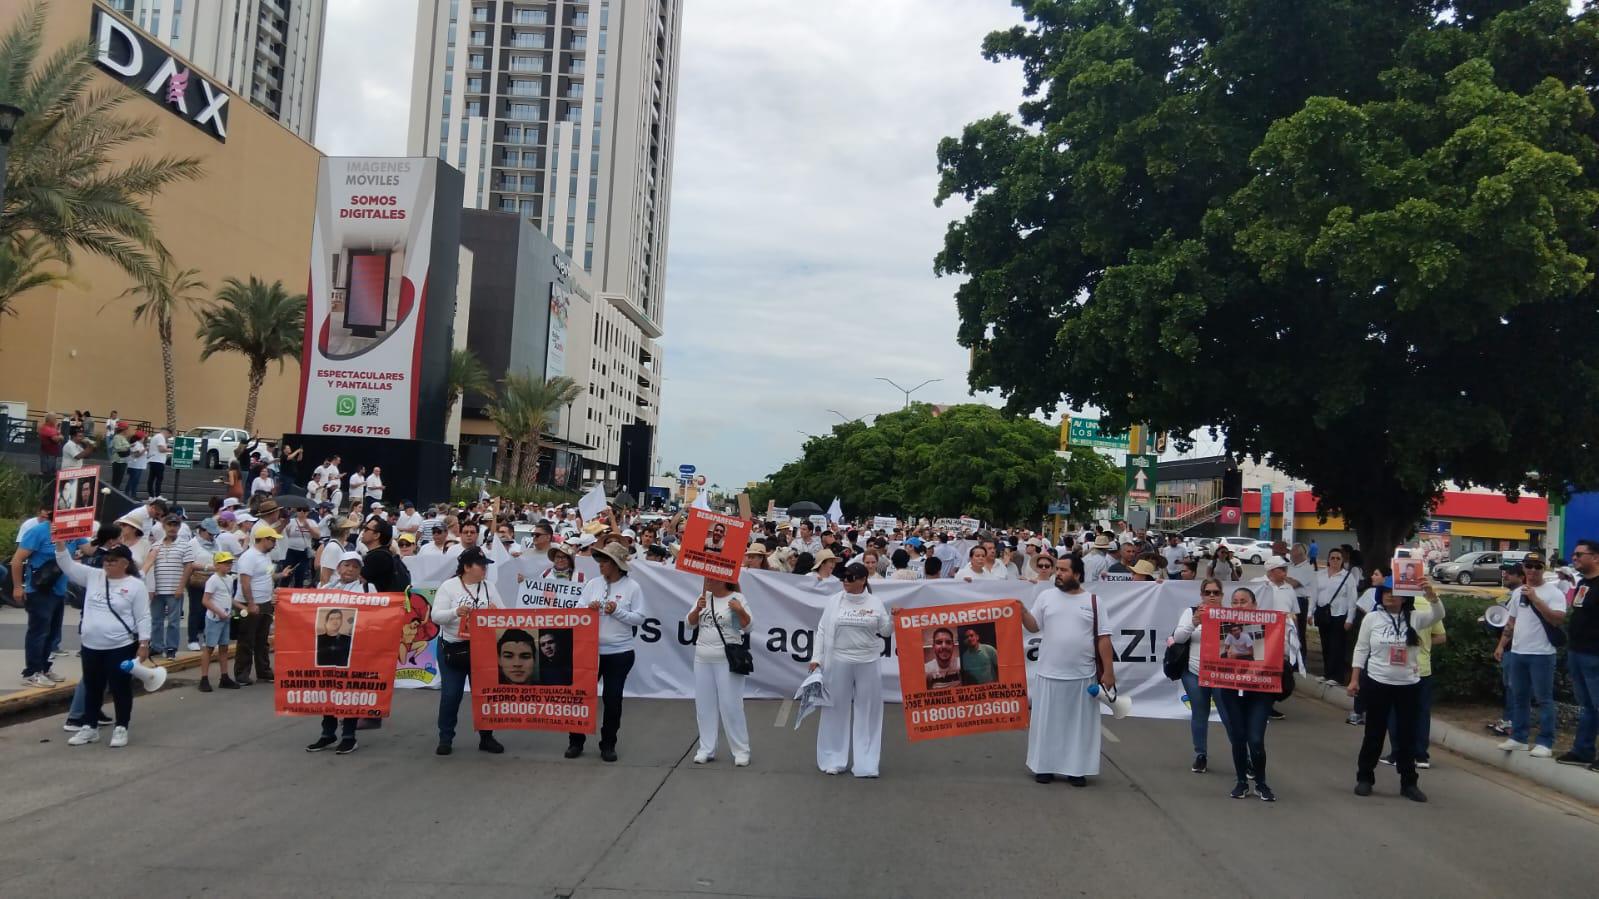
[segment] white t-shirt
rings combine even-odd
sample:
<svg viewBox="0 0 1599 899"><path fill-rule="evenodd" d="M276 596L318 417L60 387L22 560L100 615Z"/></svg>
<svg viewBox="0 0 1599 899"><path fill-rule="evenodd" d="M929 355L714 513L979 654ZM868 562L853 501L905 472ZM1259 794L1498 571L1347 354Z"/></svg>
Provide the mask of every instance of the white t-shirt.
<svg viewBox="0 0 1599 899"><path fill-rule="evenodd" d="M274 597L274 565L269 555L253 547L238 558L235 564L235 572L241 576L248 575L250 579L249 589L251 597L258 603L270 602Z"/></svg>
<svg viewBox="0 0 1599 899"><path fill-rule="evenodd" d="M207 580L204 590L206 595L211 597L226 610L231 610L235 604L243 605L238 595L238 582L236 574L223 575L214 572ZM206 619L213 621L222 621L231 616L220 616L208 605L206 609Z"/></svg>
<svg viewBox="0 0 1599 899"><path fill-rule="evenodd" d="M314 474L321 480L324 485L332 485L338 481L340 474L337 466L330 464L326 464L315 469Z"/></svg>
<svg viewBox="0 0 1599 899"><path fill-rule="evenodd" d="M853 595L841 591L830 599L818 627L818 654L813 658L824 666L833 661L856 663L868 663L878 661L884 648L880 638L891 634L892 620L879 599L869 592Z"/></svg>
<svg viewBox="0 0 1599 899"><path fill-rule="evenodd" d="M1172 575L1179 575L1182 570L1182 562L1189 556L1186 548L1180 545L1174 546L1168 545L1161 548L1160 552L1162 557L1166 562L1167 572Z"/></svg>
<svg viewBox="0 0 1599 899"><path fill-rule="evenodd" d="M1092 594L1084 590L1071 595L1053 587L1039 593L1031 610L1041 629L1041 639L1035 673L1041 677L1062 680L1092 678L1096 673L1095 657L1096 645ZM1111 634L1107 617L1102 610L1099 616L1097 635L1107 636Z"/></svg>
<svg viewBox="0 0 1599 899"><path fill-rule="evenodd" d="M72 468L77 466L85 451L83 447L75 441L69 438L62 446L61 457L63 468Z"/></svg>
<svg viewBox="0 0 1599 899"><path fill-rule="evenodd" d="M285 541L288 549L307 552L312 548L314 540L318 537L313 535L314 521L302 525L299 518L295 517L290 519L284 528Z"/></svg>
<svg viewBox="0 0 1599 899"><path fill-rule="evenodd" d="M157 432L150 437L148 462L164 464L168 461L168 440L162 432Z"/></svg>
<svg viewBox="0 0 1599 899"><path fill-rule="evenodd" d="M1298 608L1296 593L1293 587L1285 581L1281 586L1272 584L1269 580L1262 579L1250 585L1257 595L1256 603L1257 609L1287 612L1291 615L1297 614Z"/></svg>
<svg viewBox="0 0 1599 899"><path fill-rule="evenodd" d="M365 489L366 477L358 473L353 473L349 478L348 484L349 490L349 496L352 502L359 502L365 498Z"/></svg>
<svg viewBox="0 0 1599 899"><path fill-rule="evenodd" d="M965 565L955 575L956 579L969 579L973 581L988 580L1001 580L1006 579L1004 574L992 566L980 572L976 570L970 565Z"/></svg>
<svg viewBox="0 0 1599 899"><path fill-rule="evenodd" d="M144 442L139 440L133 440L130 444L129 455L126 463L130 469L143 470L147 468L149 460Z"/></svg>
<svg viewBox="0 0 1599 899"><path fill-rule="evenodd" d="M322 569L336 570L344 551L342 542L338 540L326 540L319 554L317 568ZM320 577L320 570L317 576Z"/></svg>
<svg viewBox="0 0 1599 899"><path fill-rule="evenodd" d="M1563 592L1553 584L1546 582L1536 588L1524 586L1513 592L1510 603L1511 616L1516 621L1512 637L1511 651L1522 655L1555 655L1556 649L1550 642L1537 612L1528 601L1523 601L1523 593L1529 589L1536 589L1536 595L1546 603L1550 609L1558 612L1565 611L1567 606Z"/></svg>
<svg viewBox="0 0 1599 899"><path fill-rule="evenodd" d="M235 532L223 531L215 536L216 552L226 551L230 553L237 559L244 552L242 540Z"/></svg>
<svg viewBox="0 0 1599 899"><path fill-rule="evenodd" d="M396 526L398 531L416 533L420 530L422 523L422 518L420 514L413 510L411 511L403 512L397 517Z"/></svg>
<svg viewBox="0 0 1599 899"><path fill-rule="evenodd" d="M270 494L274 492L276 487L275 481L264 473L255 478L251 483L251 493L265 493Z"/></svg>
<svg viewBox="0 0 1599 899"><path fill-rule="evenodd" d="M365 483L366 494L375 501L381 501L384 493L384 485L379 475L375 472L366 478Z"/></svg>
<svg viewBox="0 0 1599 899"><path fill-rule="evenodd" d="M701 662L727 664L727 658L724 649L724 636L727 645L739 645L744 637L738 616L731 609L727 601L736 599L747 613L753 614L747 599L740 592L733 592L724 597L715 597L705 594L706 606L701 613L695 647L694 661ZM712 607L713 600L715 613L713 622Z"/></svg>

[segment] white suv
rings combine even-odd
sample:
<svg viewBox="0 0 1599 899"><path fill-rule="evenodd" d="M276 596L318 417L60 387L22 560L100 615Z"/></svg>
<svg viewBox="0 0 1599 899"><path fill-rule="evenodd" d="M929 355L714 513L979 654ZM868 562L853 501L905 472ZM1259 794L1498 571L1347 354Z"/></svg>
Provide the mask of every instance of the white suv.
<svg viewBox="0 0 1599 899"><path fill-rule="evenodd" d="M248 443L250 437L247 431L238 428L216 427L200 427L191 429L182 436L196 439L196 449L197 461L209 468L223 468L234 458L235 450L241 445Z"/></svg>

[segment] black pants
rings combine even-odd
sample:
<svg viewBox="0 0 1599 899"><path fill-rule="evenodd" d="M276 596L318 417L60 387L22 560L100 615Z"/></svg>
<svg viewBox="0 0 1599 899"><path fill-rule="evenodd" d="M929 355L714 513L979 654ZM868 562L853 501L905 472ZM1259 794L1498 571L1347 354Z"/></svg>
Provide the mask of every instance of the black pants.
<svg viewBox="0 0 1599 899"><path fill-rule="evenodd" d="M321 720L321 733L324 738L334 738L336 729L342 724L342 739L354 739L356 727L359 719L352 717L348 717L340 719L330 715L324 715Z"/></svg>
<svg viewBox="0 0 1599 899"><path fill-rule="evenodd" d="M1343 619L1332 616L1329 611L1323 618L1326 623L1318 623L1317 628L1320 636L1324 667L1324 676L1340 684L1347 684L1349 672L1349 657L1347 651L1348 636Z"/></svg>
<svg viewBox="0 0 1599 899"><path fill-rule="evenodd" d="M272 602L258 604L258 611L236 621L237 626L234 671L235 679L249 677L253 661L256 674L255 679L260 680L272 677L272 668L269 645L269 638L275 608Z"/></svg>
<svg viewBox="0 0 1599 899"><path fill-rule="evenodd" d="M313 574L311 564L311 552L306 550L287 549L283 565L293 572L285 586L302 587L312 584Z"/></svg>
<svg viewBox="0 0 1599 899"><path fill-rule="evenodd" d="M96 650L85 647L81 649L82 676L86 697L100 697L108 688L112 696L114 707L114 724L125 728L130 723L132 706L132 677L130 673L122 671L120 666L123 661L134 659L137 653L137 644L130 643L126 646L108 650ZM84 723L90 723L91 719L86 714Z"/></svg>
<svg viewBox="0 0 1599 899"><path fill-rule="evenodd" d="M635 661L635 651L630 650L619 653L599 655L599 679L603 693L602 698L602 719L599 743L601 750L615 749L622 712L623 693L626 679ZM585 744L585 734L571 732L569 739L570 744L581 747Z"/></svg>
<svg viewBox="0 0 1599 899"><path fill-rule="evenodd" d="M1415 758L1416 732L1420 710L1421 687L1419 683L1402 686L1394 686L1380 683L1362 672L1360 694L1366 700L1366 726L1358 761L1357 782L1374 784L1376 764L1381 756L1390 721L1390 712L1394 717L1394 740L1392 755L1400 776L1402 787L1414 786L1418 780Z"/></svg>
<svg viewBox="0 0 1599 899"><path fill-rule="evenodd" d="M1300 659L1307 659L1308 642L1307 617L1309 613L1309 596L1305 597L1296 597L1298 608L1295 618L1298 637L1301 645Z"/></svg>
<svg viewBox="0 0 1599 899"><path fill-rule="evenodd" d="M153 497L160 495L164 479L164 474L166 467L165 463L152 461L148 463L148 485L147 490L148 496Z"/></svg>
<svg viewBox="0 0 1599 899"><path fill-rule="evenodd" d="M200 642L203 636L205 620L205 611L203 603L204 593L204 584L196 585L191 583L186 587L188 598L188 610L187 639L190 643Z"/></svg>
<svg viewBox="0 0 1599 899"><path fill-rule="evenodd" d="M112 474L110 482L110 486L120 486L124 484L126 472L128 467L126 461L114 461L111 466L112 470Z"/></svg>

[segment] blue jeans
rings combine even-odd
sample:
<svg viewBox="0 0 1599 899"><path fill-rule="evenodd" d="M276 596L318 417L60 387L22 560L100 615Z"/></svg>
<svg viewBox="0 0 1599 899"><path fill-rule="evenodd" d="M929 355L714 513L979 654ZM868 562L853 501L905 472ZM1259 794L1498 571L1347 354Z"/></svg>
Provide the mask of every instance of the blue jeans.
<svg viewBox="0 0 1599 899"><path fill-rule="evenodd" d="M60 615L64 600L50 591L40 592L29 592L25 594L25 606L27 620L24 643L25 657L23 677L50 671L49 651L53 623Z"/></svg>
<svg viewBox="0 0 1599 899"><path fill-rule="evenodd" d="M176 594L155 594L150 602L151 625L151 654L175 651L180 647L180 628L184 598Z"/></svg>
<svg viewBox="0 0 1599 899"><path fill-rule="evenodd" d="M1501 675L1504 697L1502 720L1508 721L1512 718L1514 706L1514 695L1511 688L1510 671L1507 657L1505 661L1501 662Z"/></svg>
<svg viewBox="0 0 1599 899"><path fill-rule="evenodd" d="M136 500L141 479L145 471L145 468L133 468L129 467L127 474L127 480L124 491L129 497Z"/></svg>
<svg viewBox="0 0 1599 899"><path fill-rule="evenodd" d="M1212 688L1199 686L1197 675L1186 670L1181 678L1191 709L1191 735L1195 755L1207 755L1209 718L1213 699ZM1218 697L1215 703L1218 712L1222 712L1224 728L1227 721Z"/></svg>
<svg viewBox="0 0 1599 899"><path fill-rule="evenodd" d="M60 652L63 633L64 615L66 606L65 597L57 598L51 624L50 637L46 652L47 656Z"/></svg>
<svg viewBox="0 0 1599 899"><path fill-rule="evenodd" d="M1223 722L1231 744L1236 777L1239 783L1244 783L1248 774L1253 771L1257 786L1267 786L1266 773L1266 754L1264 740L1270 712L1277 694L1248 691L1214 690L1213 698L1221 710Z"/></svg>
<svg viewBox="0 0 1599 899"><path fill-rule="evenodd" d="M1515 701L1512 711L1512 739L1522 743L1529 742L1531 704L1535 698L1539 704L1539 725L1538 744L1552 749L1556 730L1556 709L1553 697L1554 678L1556 657L1552 654L1544 655L1509 652L1504 655L1504 662L1510 674L1511 686Z"/></svg>
<svg viewBox="0 0 1599 899"><path fill-rule="evenodd" d="M441 639L438 654L440 658L441 689L438 722L439 744L448 745L453 743L457 721L468 673L465 669L459 669L443 661L444 652ZM491 734L493 731L481 731L480 734Z"/></svg>
<svg viewBox="0 0 1599 899"><path fill-rule="evenodd" d="M1579 704L1579 719L1573 749L1574 753L1592 760L1596 758L1596 739L1599 735L1599 654L1568 651L1567 658L1568 671L1573 683L1574 692Z"/></svg>
<svg viewBox="0 0 1599 899"><path fill-rule="evenodd" d="M1419 761L1428 761L1430 757L1430 711L1432 706L1433 684L1433 677L1429 675L1421 678L1418 684L1418 706L1414 732L1414 760ZM1387 723L1390 747L1396 745L1400 731L1398 721L1399 710L1397 704L1390 713Z"/></svg>

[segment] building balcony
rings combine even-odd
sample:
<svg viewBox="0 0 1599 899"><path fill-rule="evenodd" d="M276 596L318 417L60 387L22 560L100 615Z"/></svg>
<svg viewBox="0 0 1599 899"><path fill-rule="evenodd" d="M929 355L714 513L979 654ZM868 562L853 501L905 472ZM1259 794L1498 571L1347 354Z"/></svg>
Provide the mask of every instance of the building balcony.
<svg viewBox="0 0 1599 899"><path fill-rule="evenodd" d="M621 294L602 294L603 298L625 315L650 339L658 339L665 333L646 312L643 307L637 304L630 298Z"/></svg>

